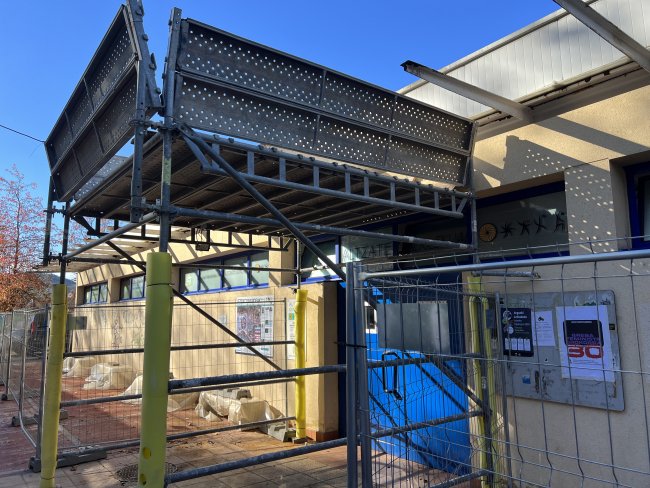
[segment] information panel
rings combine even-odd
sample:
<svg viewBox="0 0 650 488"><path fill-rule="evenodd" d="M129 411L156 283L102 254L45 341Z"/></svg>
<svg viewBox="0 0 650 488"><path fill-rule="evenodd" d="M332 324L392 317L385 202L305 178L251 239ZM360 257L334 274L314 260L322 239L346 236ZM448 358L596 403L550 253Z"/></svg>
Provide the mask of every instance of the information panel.
<svg viewBox="0 0 650 488"><path fill-rule="evenodd" d="M273 341L274 334L273 329L274 308L273 297L269 296L264 296L260 297L252 297L238 298L236 306L237 311L236 316L236 334L246 342L255 343ZM272 346L268 345L255 346L255 349L267 357L273 357ZM255 354L251 350L245 347L240 347L236 348L236 353L252 355Z"/></svg>
<svg viewBox="0 0 650 488"><path fill-rule="evenodd" d="M624 403L614 293L608 290L579 292L522 294L510 294L500 303L501 337L501 353L509 359L506 386L509 394L514 396L614 410L624 410Z"/></svg>

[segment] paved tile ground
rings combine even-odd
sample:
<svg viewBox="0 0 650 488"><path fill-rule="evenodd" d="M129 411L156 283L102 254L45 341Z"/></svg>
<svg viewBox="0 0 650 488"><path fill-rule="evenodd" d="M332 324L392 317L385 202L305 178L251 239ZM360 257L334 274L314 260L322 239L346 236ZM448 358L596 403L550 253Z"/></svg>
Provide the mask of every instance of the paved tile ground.
<svg viewBox="0 0 650 488"><path fill-rule="evenodd" d="M337 448L302 457L288 459L183 482L173 485L181 487L208 487L225 488L248 487L282 487L286 488L311 487L347 487L346 454L345 448ZM262 434L253 432L232 433L227 437L222 434L185 441L175 442L168 448L167 461L173 464L180 471L264 453L289 447ZM135 486L135 483L120 480L117 473L122 468L137 463L137 449L110 452L107 459L57 470L56 481L61 488L76 487L99 487L103 488ZM0 474L0 488L37 487L40 479L40 474L25 471Z"/></svg>
<svg viewBox="0 0 650 488"><path fill-rule="evenodd" d="M206 487L226 488L249 487L289 488L318 487L327 488L347 486L347 471L346 448L341 447L319 452L178 483L172 486L185 487ZM284 443L257 431L229 431L170 443L167 452L167 460L179 471L255 456L266 453L296 447L289 443ZM0 488L38 487L41 475L27 470L29 458L34 455L34 449L25 437L20 428L11 426L11 419L16 413L16 403L12 401L0 402ZM135 465L138 460L137 448L111 451L106 459L57 470L56 483L62 488L85 487L93 488L132 487L136 484L120 478L117 473L123 468ZM378 486L425 488L450 479L450 474L429 469L415 463L409 463L378 453L373 458L373 469ZM456 486L466 488L471 485L464 483Z"/></svg>
<svg viewBox="0 0 650 488"><path fill-rule="evenodd" d="M4 473L19 470L25 469L28 465L29 458L34 455L34 448L29 442L19 427L11 427L12 417L17 414L17 405L12 399L7 401L0 401L0 473ZM4 386L0 386L0 392L4 392Z"/></svg>

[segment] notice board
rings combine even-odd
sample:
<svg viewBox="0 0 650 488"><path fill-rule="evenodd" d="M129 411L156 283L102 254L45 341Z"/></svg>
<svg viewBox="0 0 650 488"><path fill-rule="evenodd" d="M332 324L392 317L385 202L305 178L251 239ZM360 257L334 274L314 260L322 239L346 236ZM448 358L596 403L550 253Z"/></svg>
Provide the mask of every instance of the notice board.
<svg viewBox="0 0 650 488"><path fill-rule="evenodd" d="M499 332L500 354L507 358L506 387L509 395L621 411L624 407L615 301L614 292L609 290L593 291L580 292L521 294L509 294L505 297L501 297L498 315L500 322Z"/></svg>

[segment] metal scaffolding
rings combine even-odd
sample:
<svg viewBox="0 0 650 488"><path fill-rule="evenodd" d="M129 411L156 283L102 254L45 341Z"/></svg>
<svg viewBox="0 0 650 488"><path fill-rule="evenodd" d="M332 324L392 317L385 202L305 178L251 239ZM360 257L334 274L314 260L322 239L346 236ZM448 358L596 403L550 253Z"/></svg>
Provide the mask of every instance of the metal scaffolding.
<svg viewBox="0 0 650 488"><path fill-rule="evenodd" d="M285 381L308 374L344 373L351 365L285 370L203 308L169 285L171 265L166 258L171 243L182 243L206 250L219 246L286 252L292 242L299 242L343 281L347 273L311 240L318 235L358 236L443 249L470 251L476 246L476 213L471 182L471 156L474 134L472 122L376 86L183 17L180 10L173 8L161 90L156 84L156 63L148 48L143 25L144 10L139 0L128 0L116 16L46 142L51 175L43 265L58 264L63 284L66 270L81 271L100 264L128 264L147 272L147 300L144 347L99 351L103 354L144 353L143 395L143 407L140 484L159 485L161 454L148 446L163 442L153 423L163 412L151 377L168 370L169 354L154 359L152 346L173 351L182 349L165 346L164 327L155 337L147 332L151 320L164 324L171 320L162 305L174 296L233 339L236 346L246 348L275 371L168 382L169 395L224 384L254 384L266 381ZM363 229L374 222L390 222L409 216L470 221L472 242L453 242ZM62 212L65 222L61 254L51 253L52 216ZM71 219L83 227L91 238L84 245L68 249L68 230ZM340 440L263 456L265 460L279 459L346 443ZM232 468L222 465L194 473L178 473L167 478L165 483ZM117 401L110 397L64 402L65 406ZM59 318L52 320L52 337L58 337L66 327ZM157 264L154 270L134 254L158 249L147 257ZM115 154L131 139L134 148L128 159ZM45 393L48 403L56 402L56 393ZM291 271L300 285L300 266ZM209 429L182 436L220 431ZM42 479L53 476L52 465ZM212 237L224 231L228 239ZM356 435L347 442L356 446Z"/></svg>

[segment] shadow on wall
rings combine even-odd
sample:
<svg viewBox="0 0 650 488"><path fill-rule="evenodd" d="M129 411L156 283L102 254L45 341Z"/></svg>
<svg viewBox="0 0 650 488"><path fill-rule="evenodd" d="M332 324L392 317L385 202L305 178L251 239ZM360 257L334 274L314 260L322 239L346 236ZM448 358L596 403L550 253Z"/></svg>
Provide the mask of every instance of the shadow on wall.
<svg viewBox="0 0 650 488"><path fill-rule="evenodd" d="M549 149L525 139L521 139L515 136L508 136L506 139L506 153L504 159L504 164L503 173L510 176L503 180L525 179L529 179L556 173L561 173L567 168L580 165L584 162Z"/></svg>
<svg viewBox="0 0 650 488"><path fill-rule="evenodd" d="M501 162L483 160L475 157L475 184L478 189L494 188L501 185L560 172L570 167L589 162L607 160L624 155L636 154L647 151L649 147L619 136L561 117L554 117L534 123L536 127L554 132L545 134L545 139L553 138L553 146L559 147L556 142L564 142L567 151L577 156L577 150L583 155L580 160L550 149L534 142L511 135L506 136L505 145L505 156ZM532 126L533 134L541 134ZM555 132L558 137L552 137Z"/></svg>
<svg viewBox="0 0 650 488"><path fill-rule="evenodd" d="M510 135L506 137L506 146L505 155L500 165L474 157L475 173L475 187L480 190L497 187L503 185L563 172L565 168L582 164L579 160L554 151L525 139Z"/></svg>
<svg viewBox="0 0 650 488"><path fill-rule="evenodd" d="M643 151L647 151L648 147L618 136L569 120L559 117L556 117L538 122L537 125L556 132L563 136L569 136L623 155L632 154ZM603 159L599 155L590 160ZM612 155L602 155L609 158Z"/></svg>
<svg viewBox="0 0 650 488"><path fill-rule="evenodd" d="M617 237L616 228L616 218L627 218L627 212L615 212L615 196L612 190L612 176L610 169L609 161L587 164L568 169L565 173L565 187L567 203L570 242L598 241L613 239ZM608 252L618 250L618 243L614 241L581 246L586 253L597 252ZM617 195L616 198L627 200L625 195ZM577 249L571 253L580 253Z"/></svg>
<svg viewBox="0 0 650 488"><path fill-rule="evenodd" d="M614 204L615 198L619 200L623 208L626 204L626 195L614 195L612 189L612 177L609 160L599 161L589 164L530 141L512 135L506 137L506 151L502 168L477 159L476 187L481 188L497 187L503 184L520 182L554 174L564 174L570 242L579 242L587 240L603 240L617 237ZM595 137L599 132L559 118L552 124L556 130L574 131L574 137L579 135L577 131L581 130L584 137ZM628 151L633 143L612 136L602 142L611 146ZM613 250L618 247L614 243L594 246L588 250L607 251ZM627 218L623 211L618 218Z"/></svg>

